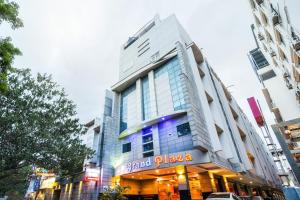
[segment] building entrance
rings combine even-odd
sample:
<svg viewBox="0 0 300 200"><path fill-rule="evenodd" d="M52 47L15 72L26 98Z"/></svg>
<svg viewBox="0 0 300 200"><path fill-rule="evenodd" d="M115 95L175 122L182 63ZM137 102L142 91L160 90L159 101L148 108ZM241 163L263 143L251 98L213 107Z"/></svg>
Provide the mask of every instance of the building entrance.
<svg viewBox="0 0 300 200"><path fill-rule="evenodd" d="M157 188L159 200L180 200L179 188L178 183L177 176L175 175L171 175L169 176L165 176L163 180L158 181Z"/></svg>
<svg viewBox="0 0 300 200"><path fill-rule="evenodd" d="M202 192L200 184L200 179L207 179L206 177L202 177L198 174L187 169L183 166L179 167L173 167L157 169L150 170L132 173L123 175L119 177L115 177L118 181L120 185L130 187L130 190L126 194L129 200L133 200L137 199L141 200L143 199L174 200L178 200L182 199L187 200L191 199L196 200L202 200ZM209 181L205 181L205 183L209 183Z"/></svg>

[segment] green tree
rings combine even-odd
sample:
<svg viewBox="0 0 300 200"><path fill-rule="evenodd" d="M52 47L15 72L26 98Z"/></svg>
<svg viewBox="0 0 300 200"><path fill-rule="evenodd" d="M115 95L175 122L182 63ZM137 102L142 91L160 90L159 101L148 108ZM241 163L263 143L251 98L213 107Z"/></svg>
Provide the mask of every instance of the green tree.
<svg viewBox="0 0 300 200"><path fill-rule="evenodd" d="M103 194L102 192L101 200L126 200L129 199L125 196L124 195L129 189L130 191L130 187L123 187L119 185L117 185L113 187L109 187L105 188Z"/></svg>
<svg viewBox="0 0 300 200"><path fill-rule="evenodd" d="M6 92L8 88L8 84L7 77L8 74L12 68L13 61L16 55L21 55L21 51L17 48L11 43L11 39L10 37L6 37L4 38L0 38L0 94ZM17 3L8 1L9 0L0 0L0 24L5 21L10 24L11 28L14 29L18 28L23 27L23 23L21 19L18 17L19 13L18 12L19 7Z"/></svg>
<svg viewBox="0 0 300 200"><path fill-rule="evenodd" d="M78 172L82 170L83 160L94 152L81 143L80 136L86 132L86 130L76 117L75 105L72 101L68 99L66 93L52 79L50 75L44 74L39 74L35 77L32 76L29 69L13 69L8 76L9 87L6 95L0 95L0 192L0 196L7 192L15 191L20 193L24 192L28 172L30 172L32 165L54 170L55 173L63 176Z"/></svg>

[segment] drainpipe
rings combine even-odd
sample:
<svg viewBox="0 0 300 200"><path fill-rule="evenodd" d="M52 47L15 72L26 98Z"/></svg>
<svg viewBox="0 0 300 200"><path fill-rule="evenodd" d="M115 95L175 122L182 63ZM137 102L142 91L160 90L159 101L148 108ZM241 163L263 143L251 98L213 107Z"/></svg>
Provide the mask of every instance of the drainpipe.
<svg viewBox="0 0 300 200"><path fill-rule="evenodd" d="M256 47L259 48L258 42L256 37L255 36L254 30L255 28L254 24L251 24L251 30L256 44Z"/></svg>

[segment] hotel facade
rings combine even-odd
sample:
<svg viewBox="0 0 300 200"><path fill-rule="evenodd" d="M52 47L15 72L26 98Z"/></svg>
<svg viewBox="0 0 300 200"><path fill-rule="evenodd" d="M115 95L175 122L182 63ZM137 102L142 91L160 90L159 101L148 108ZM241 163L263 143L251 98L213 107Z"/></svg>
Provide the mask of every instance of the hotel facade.
<svg viewBox="0 0 300 200"><path fill-rule="evenodd" d="M156 199L163 200L167 199L178 200L198 200L205 199L211 192L233 192L240 196L251 195L258 195L275 199L284 199L276 167L267 148L253 126L207 61L200 49L191 39L174 16L161 20L156 16L127 41L121 48L119 81L113 85L111 91L106 91L103 116L86 124L89 133L83 138L88 146L95 150L95 154L91 159L85 160L84 171L71 177L57 179L53 184L47 184L43 192L45 199L65 200L74 199L99 199L107 187L113 187L117 185L131 188L125 193L129 200L142 199L147 200Z"/></svg>
<svg viewBox="0 0 300 200"><path fill-rule="evenodd" d="M191 39L173 15L161 21L157 15L125 43L121 48L119 81L112 86L110 97L111 107L107 108L106 114L103 119L101 141L102 147L99 155L100 179L99 189L100 193L108 186L118 185L131 187L125 194L131 199L143 198L148 199L204 199L212 192L223 191L231 191L240 195L253 194L265 196L271 196L276 199L281 199L280 182L272 157L258 134L234 99L209 64L199 48Z"/></svg>
<svg viewBox="0 0 300 200"><path fill-rule="evenodd" d="M270 110L274 114L275 122L272 128L280 144L289 166L287 171L292 173L294 183L299 186L300 180L300 90L300 24L299 15L300 1L288 0L249 0L254 19L254 23L252 29L255 39L257 47L249 52L249 58L256 74L262 86L262 91Z"/></svg>

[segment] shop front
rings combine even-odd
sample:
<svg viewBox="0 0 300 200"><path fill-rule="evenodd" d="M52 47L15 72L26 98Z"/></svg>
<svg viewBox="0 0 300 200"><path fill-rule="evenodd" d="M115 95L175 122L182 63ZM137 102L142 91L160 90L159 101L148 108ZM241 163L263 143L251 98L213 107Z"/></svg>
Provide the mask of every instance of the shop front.
<svg viewBox="0 0 300 200"><path fill-rule="evenodd" d="M262 183L254 179L232 171L224 167L209 162L200 164L196 163L196 154L192 151L168 155L161 155L143 159L126 163L116 168L116 176L112 178L113 185L119 185L129 187L129 190L125 193L129 200L142 199L149 200L153 199L164 200L178 200L182 199L187 200L199 200L206 199L209 194L213 192L233 192L239 195L251 195L251 186L258 185L262 185Z"/></svg>

